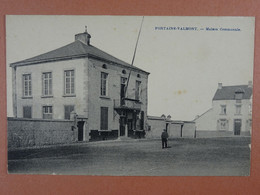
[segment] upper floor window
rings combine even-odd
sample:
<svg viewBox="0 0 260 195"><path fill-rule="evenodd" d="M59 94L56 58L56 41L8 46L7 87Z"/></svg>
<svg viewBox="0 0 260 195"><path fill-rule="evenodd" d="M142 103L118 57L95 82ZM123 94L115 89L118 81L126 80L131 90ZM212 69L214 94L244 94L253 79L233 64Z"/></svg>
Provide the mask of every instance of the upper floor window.
<svg viewBox="0 0 260 195"><path fill-rule="evenodd" d="M103 63L102 68L107 69L107 65L105 63L104 65Z"/></svg>
<svg viewBox="0 0 260 195"><path fill-rule="evenodd" d="M249 114L252 114L252 106L253 105L249 104Z"/></svg>
<svg viewBox="0 0 260 195"><path fill-rule="evenodd" d="M241 105L236 105L236 110L235 114L240 115L241 113Z"/></svg>
<svg viewBox="0 0 260 195"><path fill-rule="evenodd" d="M241 102L242 104L242 100L240 99L236 99L236 103L240 104Z"/></svg>
<svg viewBox="0 0 260 195"><path fill-rule="evenodd" d="M65 87L65 95L71 95L75 94L75 75L74 70L66 70L65 72L64 70L65 79L64 83Z"/></svg>
<svg viewBox="0 0 260 195"><path fill-rule="evenodd" d="M31 78L31 74L24 74L23 77L23 96L26 97L31 97L32 95L32 85Z"/></svg>
<svg viewBox="0 0 260 195"><path fill-rule="evenodd" d="M43 73L42 76L42 92L43 96L48 96L52 95L52 73L50 72L46 72L48 73Z"/></svg>
<svg viewBox="0 0 260 195"><path fill-rule="evenodd" d="M140 74L137 74L137 77L140 78L141 78Z"/></svg>
<svg viewBox="0 0 260 195"><path fill-rule="evenodd" d="M135 99L138 100L140 100L141 94L141 81L136 81L135 95Z"/></svg>
<svg viewBox="0 0 260 195"><path fill-rule="evenodd" d="M43 106L43 119L52 119L53 113L53 111L52 106Z"/></svg>
<svg viewBox="0 0 260 195"><path fill-rule="evenodd" d="M101 96L107 96L108 94L108 79L107 81L108 77L108 74L103 72L101 72Z"/></svg>
<svg viewBox="0 0 260 195"><path fill-rule="evenodd" d="M226 105L221 105L221 113L219 114L226 115L227 112Z"/></svg>

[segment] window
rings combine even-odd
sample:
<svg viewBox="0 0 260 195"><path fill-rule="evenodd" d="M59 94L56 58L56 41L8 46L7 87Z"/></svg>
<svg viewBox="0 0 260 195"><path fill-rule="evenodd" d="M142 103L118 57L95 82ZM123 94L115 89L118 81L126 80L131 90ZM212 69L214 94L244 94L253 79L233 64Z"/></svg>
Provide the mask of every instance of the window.
<svg viewBox="0 0 260 195"><path fill-rule="evenodd" d="M48 73L43 73L42 76L42 92L43 96L48 96L52 95L52 73L50 72L46 72Z"/></svg>
<svg viewBox="0 0 260 195"><path fill-rule="evenodd" d="M65 105L64 108L65 113L64 114L64 119L70 120L70 115L73 110L74 112L74 105Z"/></svg>
<svg viewBox="0 0 260 195"><path fill-rule="evenodd" d="M108 88L107 90L108 86L107 88L108 84L107 79L108 78L108 74L103 72L101 72L101 96L107 96L107 94Z"/></svg>
<svg viewBox="0 0 260 195"><path fill-rule="evenodd" d="M43 119L52 119L53 111L52 106L43 106Z"/></svg>
<svg viewBox="0 0 260 195"><path fill-rule="evenodd" d="M120 91L121 89L120 93L120 97L121 105L124 105L125 103L125 99L124 101L125 95L125 89L127 81L127 78L123 77L121 77L121 87Z"/></svg>
<svg viewBox="0 0 260 195"><path fill-rule="evenodd" d="M32 118L32 107L30 106L24 106L23 109L23 118Z"/></svg>
<svg viewBox="0 0 260 195"><path fill-rule="evenodd" d="M249 113L251 116L252 112L252 106L253 105L249 104Z"/></svg>
<svg viewBox="0 0 260 195"><path fill-rule="evenodd" d="M140 100L141 94L141 81L136 81L135 95L135 99L138 100Z"/></svg>
<svg viewBox="0 0 260 195"><path fill-rule="evenodd" d="M103 63L102 68L107 69L107 65L105 63L104 65Z"/></svg>
<svg viewBox="0 0 260 195"><path fill-rule="evenodd" d="M124 84L124 86L127 82L127 78L123 77L121 77L121 84Z"/></svg>
<svg viewBox="0 0 260 195"><path fill-rule="evenodd" d="M221 113L219 114L226 115L226 105L221 105Z"/></svg>
<svg viewBox="0 0 260 195"><path fill-rule="evenodd" d="M220 119L219 122L219 129L222 130L228 130L228 121L225 119Z"/></svg>
<svg viewBox="0 0 260 195"><path fill-rule="evenodd" d="M65 95L71 95L75 94L75 77L74 70L68 70L64 72L65 76Z"/></svg>
<svg viewBox="0 0 260 195"><path fill-rule="evenodd" d="M238 115L242 114L241 113L241 105L236 105L236 110L235 114Z"/></svg>
<svg viewBox="0 0 260 195"><path fill-rule="evenodd" d="M236 99L236 103L242 103L241 99Z"/></svg>
<svg viewBox="0 0 260 195"><path fill-rule="evenodd" d="M24 74L23 77L23 96L26 97L31 97L32 95L32 89L31 78L31 74Z"/></svg>
<svg viewBox="0 0 260 195"><path fill-rule="evenodd" d="M108 107L101 107L101 116L100 120L101 118L100 122L100 126L101 130L108 130Z"/></svg>

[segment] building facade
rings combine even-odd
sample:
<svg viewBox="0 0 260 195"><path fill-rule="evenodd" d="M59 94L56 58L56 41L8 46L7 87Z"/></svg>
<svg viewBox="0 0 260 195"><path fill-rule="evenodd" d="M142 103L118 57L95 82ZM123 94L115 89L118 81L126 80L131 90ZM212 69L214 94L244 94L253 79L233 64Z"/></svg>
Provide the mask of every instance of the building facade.
<svg viewBox="0 0 260 195"><path fill-rule="evenodd" d="M218 88L213 98L212 103L212 108L211 108L203 114L199 116L194 120L196 123L197 135L202 137L221 136L251 135L252 113L252 83L253 82L249 81L248 85L227 86L223 86L219 82Z"/></svg>
<svg viewBox="0 0 260 195"><path fill-rule="evenodd" d="M196 134L195 129L195 122L193 121L182 121L172 120L170 115L167 116L163 115L161 117L155 116L149 116L147 117L147 121L148 129L146 134L146 138L161 138L161 134L163 131L165 129L169 136L169 138L182 138L180 137L187 138L195 138Z"/></svg>
<svg viewBox="0 0 260 195"><path fill-rule="evenodd" d="M32 58L10 64L12 68L13 86L13 109L14 117L23 118L60 119L75 120L75 127L78 131L78 141L81 141L98 138L105 139L110 136L133 136L137 133L144 133L147 114L147 97L148 77L149 73L114 57L90 44L90 34L86 31L75 36L75 41L67 45L57 49Z"/></svg>

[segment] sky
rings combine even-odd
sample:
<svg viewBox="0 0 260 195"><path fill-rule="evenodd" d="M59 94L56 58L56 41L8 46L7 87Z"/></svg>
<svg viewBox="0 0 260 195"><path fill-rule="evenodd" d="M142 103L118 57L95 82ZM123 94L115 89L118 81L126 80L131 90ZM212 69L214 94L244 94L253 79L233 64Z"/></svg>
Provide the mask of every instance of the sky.
<svg viewBox="0 0 260 195"><path fill-rule="evenodd" d="M153 116L170 115L173 120L193 120L196 115L201 115L211 107L213 97L217 89L218 83L223 83L223 86L246 84L253 79L254 30L254 17L207 17L145 16L138 44L134 65L150 73L148 81L148 114ZM131 63L138 34L143 16L45 16L37 15L22 16L8 15L6 19L6 42L7 64L7 115L12 117L12 83L10 63L26 59L61 47L74 41L74 35L85 31L86 25L91 38L91 44L104 51L126 62ZM228 31L222 29L237 29Z"/></svg>

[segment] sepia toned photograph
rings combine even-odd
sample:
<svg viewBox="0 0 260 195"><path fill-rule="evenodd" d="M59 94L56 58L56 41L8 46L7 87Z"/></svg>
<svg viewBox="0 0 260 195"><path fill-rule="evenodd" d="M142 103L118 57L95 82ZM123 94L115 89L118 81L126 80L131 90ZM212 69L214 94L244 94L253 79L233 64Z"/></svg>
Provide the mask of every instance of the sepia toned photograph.
<svg viewBox="0 0 260 195"><path fill-rule="evenodd" d="M132 176L250 176L250 163L252 124L253 71L255 17L248 17L128 16L75 16L7 15L6 20L6 50L8 149L8 174L85 175Z"/></svg>

